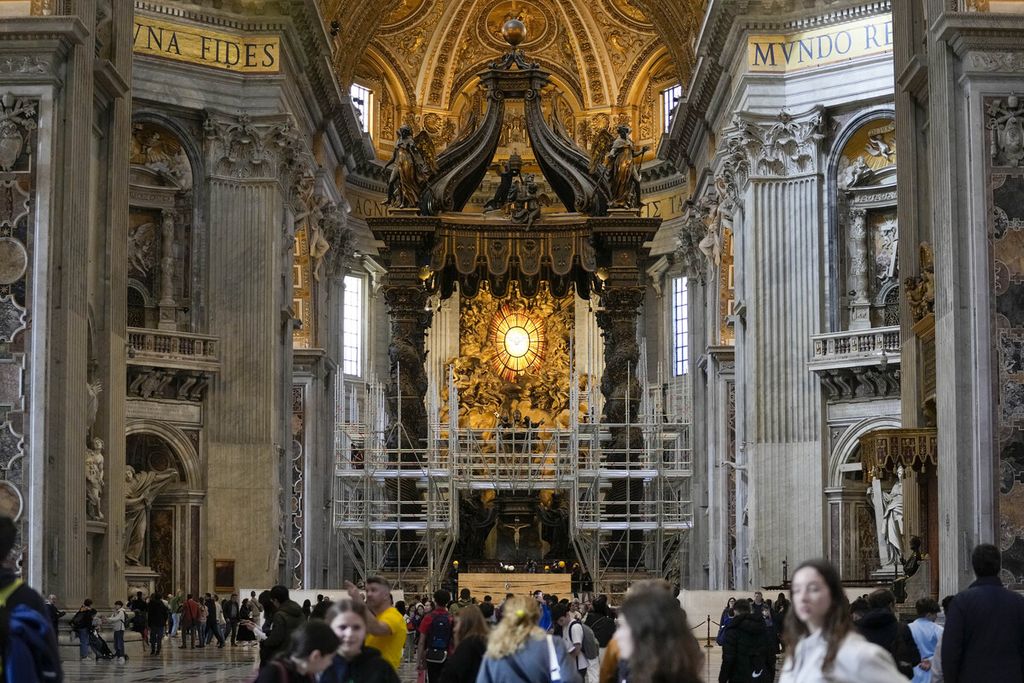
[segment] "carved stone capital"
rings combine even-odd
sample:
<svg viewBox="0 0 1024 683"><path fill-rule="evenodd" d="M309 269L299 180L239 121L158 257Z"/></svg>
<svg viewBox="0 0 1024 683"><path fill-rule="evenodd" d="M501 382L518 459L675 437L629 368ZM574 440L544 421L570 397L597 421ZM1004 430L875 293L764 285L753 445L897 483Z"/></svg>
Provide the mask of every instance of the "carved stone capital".
<svg viewBox="0 0 1024 683"><path fill-rule="evenodd" d="M279 117L257 121L244 113L236 117L209 114L204 125L205 140L209 166L212 175L240 180L279 180L287 191L289 200L300 211L304 206L304 199L309 197L314 180L316 164L298 132L289 120Z"/></svg>
<svg viewBox="0 0 1024 683"><path fill-rule="evenodd" d="M817 172L819 164L819 144L824 136L824 117L820 108L798 116L794 116L785 111L773 117L738 114L734 118L732 131L728 133L725 140L727 169L731 176L730 182L736 186L741 185L748 177L784 177Z"/></svg>

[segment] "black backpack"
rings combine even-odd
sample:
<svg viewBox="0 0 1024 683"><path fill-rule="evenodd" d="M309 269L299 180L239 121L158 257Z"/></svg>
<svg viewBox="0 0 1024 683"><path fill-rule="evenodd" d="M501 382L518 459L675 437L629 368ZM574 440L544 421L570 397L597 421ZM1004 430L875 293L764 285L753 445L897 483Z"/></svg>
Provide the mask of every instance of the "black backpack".
<svg viewBox="0 0 1024 683"><path fill-rule="evenodd" d="M74 630L85 628L90 618L89 612L80 610L73 616L70 622L70 627Z"/></svg>
<svg viewBox="0 0 1024 683"><path fill-rule="evenodd" d="M438 612L433 614L431 622L426 634L425 658L428 663L442 663L446 661L450 641L452 633L450 614L446 612Z"/></svg>

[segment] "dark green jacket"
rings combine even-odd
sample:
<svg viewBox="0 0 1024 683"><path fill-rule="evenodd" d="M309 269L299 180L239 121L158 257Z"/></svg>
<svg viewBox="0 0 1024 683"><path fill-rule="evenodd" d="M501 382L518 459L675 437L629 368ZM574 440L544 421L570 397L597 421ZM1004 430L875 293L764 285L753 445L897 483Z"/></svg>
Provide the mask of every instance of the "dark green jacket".
<svg viewBox="0 0 1024 683"><path fill-rule="evenodd" d="M266 639L260 644L260 658L262 663L270 660L273 656L283 651L287 648L290 641L291 634L305 622L305 617L299 605L292 600L288 600L276 609L271 620L271 627Z"/></svg>

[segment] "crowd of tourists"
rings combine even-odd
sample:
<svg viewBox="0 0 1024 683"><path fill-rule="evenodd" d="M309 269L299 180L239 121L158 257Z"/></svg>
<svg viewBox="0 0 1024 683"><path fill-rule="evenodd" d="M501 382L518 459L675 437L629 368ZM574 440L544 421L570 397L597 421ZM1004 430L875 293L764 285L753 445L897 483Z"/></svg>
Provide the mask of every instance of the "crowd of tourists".
<svg viewBox="0 0 1024 683"><path fill-rule="evenodd" d="M183 648L250 644L258 649L257 683L398 683L403 660L412 660L421 683L696 683L704 681L705 656L673 587L659 579L635 583L615 611L604 596L506 595L499 601L462 590L455 601L445 589L407 605L392 602L391 585L383 578L369 577L361 590L347 583L347 595L336 601L321 595L315 604L297 605L283 585L246 597L143 596L139 593L101 617L88 599L70 618L87 655L101 619L114 629L115 650L122 658L124 629L141 629L154 655L169 637ZM1004 587L999 579L1001 558L996 546L982 545L973 550L972 565L978 580L940 606L928 598L916 601L917 618L905 625L896 617L893 594L883 589L849 602L836 570L822 559L805 562L794 572L789 600L781 594L773 604L759 595L729 602L719 636L723 656L718 683L899 683L909 680L919 683L1024 683L1024 597ZM55 635L63 613L52 596L48 603L7 569L0 572L0 640L4 681L63 681ZM0 556L12 549L16 534L11 520L0 517Z"/></svg>

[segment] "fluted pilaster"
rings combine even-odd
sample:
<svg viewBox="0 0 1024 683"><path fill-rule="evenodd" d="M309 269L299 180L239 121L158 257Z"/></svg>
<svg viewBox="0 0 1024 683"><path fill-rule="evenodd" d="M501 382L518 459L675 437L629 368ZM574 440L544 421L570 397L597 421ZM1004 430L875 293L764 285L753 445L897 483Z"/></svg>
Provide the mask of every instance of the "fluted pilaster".
<svg viewBox="0 0 1024 683"><path fill-rule="evenodd" d="M737 337L737 356L743 360L736 373L745 379L737 388L737 410L744 414L737 460L737 542L739 555L748 557L749 577L742 566L736 569L740 584L756 585L781 581L783 559L820 556L823 552L821 408L820 386L806 364L811 355L811 336L822 329L821 258L822 180L819 174L822 113L816 110L796 117L783 112L776 117L738 116L734 132L725 141L731 151L730 168L743 209L735 228L743 233L737 241L737 264L745 272L738 293L745 325Z"/></svg>
<svg viewBox="0 0 1024 683"><path fill-rule="evenodd" d="M295 184L305 178L305 156L288 121L281 117L256 120L244 115L237 117L214 116L207 120L209 223L215 229L210 241L208 295L210 333L220 338L221 371L211 383L208 404L206 547L217 550L221 557L236 559L236 580L239 585L266 585L277 581L284 529L279 494L291 441L287 427L291 387L291 281L292 215L288 201L300 194ZM200 582L211 581L212 558L203 558Z"/></svg>

